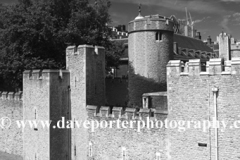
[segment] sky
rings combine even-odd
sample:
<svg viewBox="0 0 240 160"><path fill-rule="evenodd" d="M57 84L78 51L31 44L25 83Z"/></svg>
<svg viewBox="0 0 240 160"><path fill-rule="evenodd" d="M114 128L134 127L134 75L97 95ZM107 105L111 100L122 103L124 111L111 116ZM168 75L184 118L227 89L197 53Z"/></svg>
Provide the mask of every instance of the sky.
<svg viewBox="0 0 240 160"><path fill-rule="evenodd" d="M133 20L138 14L138 5L142 4L142 16L158 14L169 17L174 14L178 19L186 19L186 7L192 18L194 22L194 26L197 30L201 32L203 39L207 39L208 36L211 36L212 40L216 42L216 36L220 34L222 31L232 35L235 38L240 41L240 0L112 0L112 5L110 9L110 13L112 17L112 24L114 25L123 24L127 25L129 21Z"/></svg>
<svg viewBox="0 0 240 160"><path fill-rule="evenodd" d="M142 16L159 14L168 17L175 15L179 19L186 19L185 7L191 15L192 19L195 23L194 22L194 26L197 30L201 32L203 39L205 39L209 36L211 36L213 41L215 41L217 36L223 31L231 35L240 41L240 0L111 0L112 4L110 9L110 13L112 21L110 25L114 26L121 25L126 25L138 15L138 8L139 4L142 4ZM1 3L13 3L18 0L0 0Z"/></svg>

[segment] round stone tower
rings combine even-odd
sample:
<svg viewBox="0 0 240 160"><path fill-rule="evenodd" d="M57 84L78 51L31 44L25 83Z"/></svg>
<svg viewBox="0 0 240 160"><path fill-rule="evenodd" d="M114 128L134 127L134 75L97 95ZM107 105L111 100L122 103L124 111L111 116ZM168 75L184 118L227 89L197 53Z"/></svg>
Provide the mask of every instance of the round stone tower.
<svg viewBox="0 0 240 160"><path fill-rule="evenodd" d="M133 21L129 22L128 29L129 33L128 42L129 64L129 99L130 105L138 106L141 107L142 103L142 94L145 93L164 91L166 91L167 87L166 82L166 66L169 60L173 58L173 33L174 35L173 26L173 22L171 19L158 15L154 15L142 17L140 14Z"/></svg>

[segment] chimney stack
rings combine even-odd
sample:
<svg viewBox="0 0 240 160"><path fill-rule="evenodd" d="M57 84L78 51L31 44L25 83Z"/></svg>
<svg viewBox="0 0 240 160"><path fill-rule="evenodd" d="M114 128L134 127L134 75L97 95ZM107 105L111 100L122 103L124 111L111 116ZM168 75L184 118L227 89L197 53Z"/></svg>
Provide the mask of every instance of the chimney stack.
<svg viewBox="0 0 240 160"><path fill-rule="evenodd" d="M210 45L212 44L212 40L210 36L208 36L207 40L207 44Z"/></svg>
<svg viewBox="0 0 240 160"><path fill-rule="evenodd" d="M197 37L200 41L201 39L201 34L202 33L198 32L197 33L196 39Z"/></svg>

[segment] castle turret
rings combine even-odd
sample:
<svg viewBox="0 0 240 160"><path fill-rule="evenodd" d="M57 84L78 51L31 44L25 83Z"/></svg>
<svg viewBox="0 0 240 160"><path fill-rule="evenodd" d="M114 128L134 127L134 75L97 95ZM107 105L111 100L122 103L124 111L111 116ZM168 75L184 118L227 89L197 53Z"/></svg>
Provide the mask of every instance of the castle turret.
<svg viewBox="0 0 240 160"><path fill-rule="evenodd" d="M129 93L130 105L136 105L141 106L141 98L143 93L159 91L166 91L166 66L168 62L173 56L173 21L168 18L158 15L142 17L138 16L136 19L130 22L128 27L129 33L129 41L128 39L129 47Z"/></svg>
<svg viewBox="0 0 240 160"><path fill-rule="evenodd" d="M211 45L212 44L212 40L210 36L208 36L207 41L207 45Z"/></svg>
<svg viewBox="0 0 240 160"><path fill-rule="evenodd" d="M228 35L225 33L221 33L217 39L218 39L219 43L219 57L224 59L226 62L226 60L230 60L231 59L230 52L230 39L229 35Z"/></svg>
<svg viewBox="0 0 240 160"><path fill-rule="evenodd" d="M66 121L70 119L70 113L69 115L70 106L69 87L70 75L69 71L63 70L42 70L44 71L36 70L31 71L25 71L23 74L23 86L24 90L23 95L23 120L26 122L30 120L34 125L26 125L23 129L23 159L26 160L70 160L71 156L69 148L71 147L70 142L70 130L65 128L58 128L63 125L57 122L63 119L61 118L64 117ZM41 125L43 121L45 125Z"/></svg>
<svg viewBox="0 0 240 160"><path fill-rule="evenodd" d="M196 33L196 38L200 40L201 40L201 33L199 32Z"/></svg>
<svg viewBox="0 0 240 160"><path fill-rule="evenodd" d="M86 105L91 105L104 106L105 104L105 51L103 47L92 46L88 45L81 45L77 47L73 46L69 46L66 51L66 60L67 68L70 72L71 100L71 119L75 122L82 122L87 120L87 112ZM89 140L88 142L88 131L82 126L79 127L75 126L71 133L71 155L72 159L76 160L80 159L83 160L87 160Z"/></svg>

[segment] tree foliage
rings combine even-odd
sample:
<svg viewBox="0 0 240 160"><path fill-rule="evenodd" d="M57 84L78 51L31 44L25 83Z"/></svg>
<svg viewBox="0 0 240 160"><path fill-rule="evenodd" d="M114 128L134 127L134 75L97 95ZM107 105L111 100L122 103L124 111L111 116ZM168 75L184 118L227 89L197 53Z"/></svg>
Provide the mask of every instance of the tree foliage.
<svg viewBox="0 0 240 160"><path fill-rule="evenodd" d="M22 79L22 74L24 70L32 69L61 68L65 68L65 50L68 44L76 45L85 44L100 45L105 47L110 52L117 47L109 41L110 31L106 24L110 22L110 15L107 13L110 6L109 0L98 0L94 3L90 3L89 0L19 0L17 4L9 6L0 5L0 81L3 80L6 87L16 88L21 87ZM108 57L116 57L112 54L107 54Z"/></svg>
<svg viewBox="0 0 240 160"><path fill-rule="evenodd" d="M117 68L119 64L120 61L119 61L121 57L124 53L125 49L127 49L124 45L124 41L113 41L107 46L106 51L106 68L107 70L111 68L108 67L113 67Z"/></svg>

